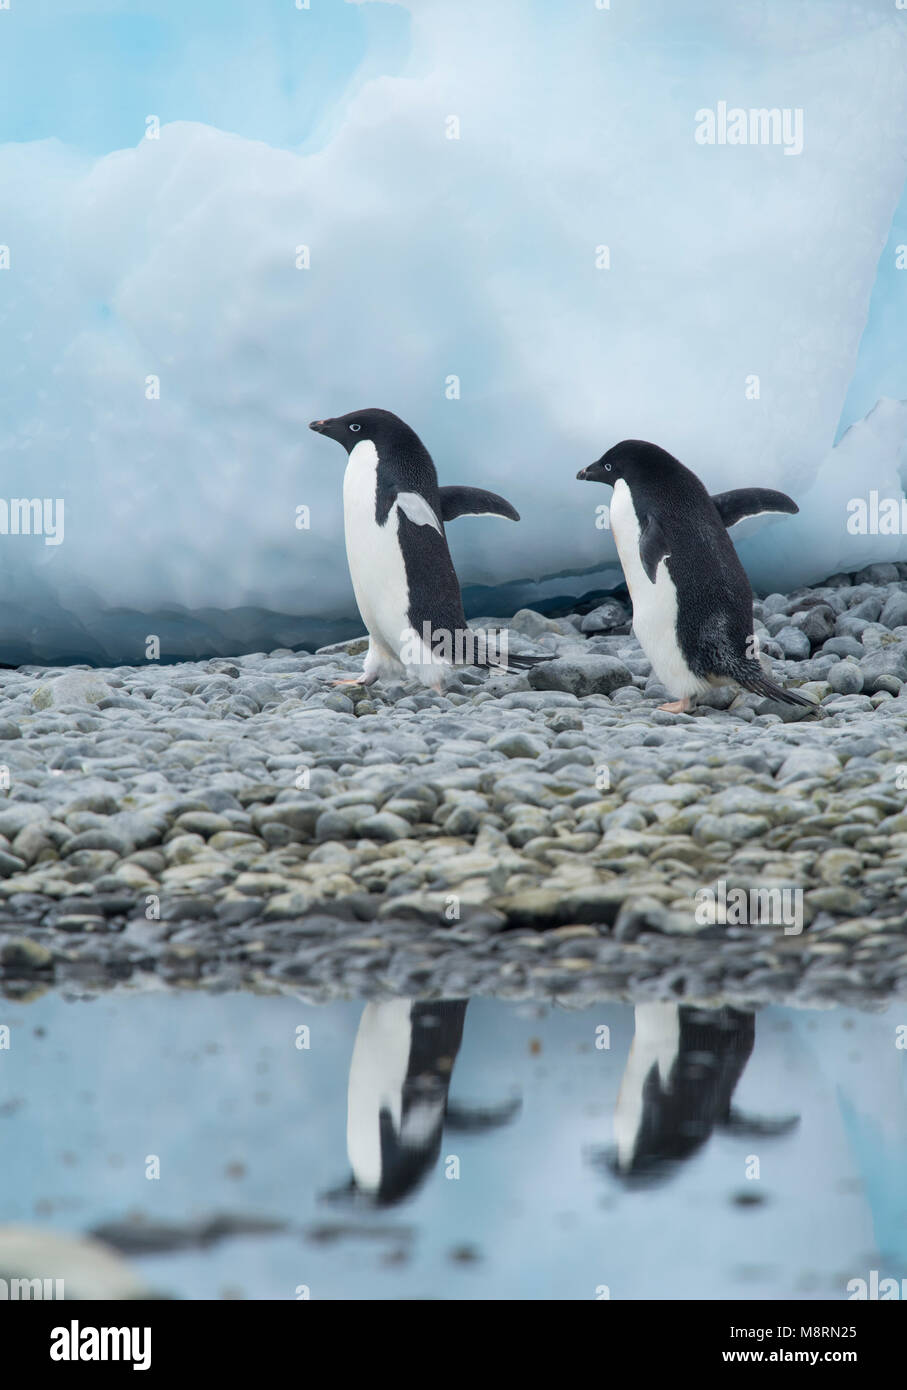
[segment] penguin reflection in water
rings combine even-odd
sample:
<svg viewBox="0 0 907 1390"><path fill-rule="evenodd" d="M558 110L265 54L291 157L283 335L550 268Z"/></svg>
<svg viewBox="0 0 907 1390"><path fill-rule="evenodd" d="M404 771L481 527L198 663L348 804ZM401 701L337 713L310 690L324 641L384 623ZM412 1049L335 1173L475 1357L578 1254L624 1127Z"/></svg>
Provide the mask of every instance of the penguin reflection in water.
<svg viewBox="0 0 907 1390"><path fill-rule="evenodd" d="M370 638L362 676L334 684L370 686L380 677L407 675L440 692L445 676L454 665L525 669L546 658L521 657L499 652L466 625L460 588L444 532L444 523L462 515L492 515L519 521L519 513L503 498L489 491L461 486L439 487L433 460L415 432L392 412L370 407L335 418L312 421L309 428L341 444L348 456L343 488L345 537L349 567L357 604Z"/></svg>
<svg viewBox="0 0 907 1390"><path fill-rule="evenodd" d="M397 1204L414 1193L432 1170L440 1153L443 1132L479 1135L510 1123L521 1110L519 1097L488 1107L458 1105L448 1098L452 1072L460 1046L468 1000L417 1001L402 998L365 1005L351 1058L348 1089L347 1151L352 1173L349 1184L326 1194L327 1199L381 1207Z"/></svg>
<svg viewBox="0 0 907 1390"><path fill-rule="evenodd" d="M715 1011L659 1002L636 1006L634 1036L621 1085L614 1117L615 1151L592 1157L621 1179L652 1182L669 1176L704 1146L715 1129L743 1138L760 1139L785 1136L799 1124L798 1115L771 1117L746 1114L733 1105L733 1096L752 1052L755 1039L755 1014L727 1007Z"/></svg>
<svg viewBox="0 0 907 1390"><path fill-rule="evenodd" d="M746 517L768 512L797 513L797 505L783 493L761 489L740 489L711 497L698 477L665 450L644 441L626 440L607 451L600 459L577 474L579 480L607 483L613 490L609 521L632 601L634 630L658 680L677 699L660 707L674 713L689 712L697 697L713 686L732 684L781 702L816 709L816 702L774 683L759 661L753 628L753 596L749 582L726 529Z"/></svg>

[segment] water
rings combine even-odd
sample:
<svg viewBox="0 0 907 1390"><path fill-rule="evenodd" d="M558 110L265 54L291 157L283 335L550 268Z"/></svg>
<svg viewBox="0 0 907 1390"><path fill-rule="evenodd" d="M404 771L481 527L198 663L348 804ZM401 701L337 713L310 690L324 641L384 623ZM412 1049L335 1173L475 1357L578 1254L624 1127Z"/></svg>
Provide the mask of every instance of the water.
<svg viewBox="0 0 907 1390"><path fill-rule="evenodd" d="M759 1014L608 1004L581 1011L479 1000L430 1006L307 1005L292 997L161 993L70 1001L50 993L28 1004L0 999L0 1025L9 1025L9 1048L0 1053L0 1220L64 1232L123 1229L138 1213L165 1249L124 1255L153 1290L181 1298L337 1298L532 1299L657 1298L844 1298L849 1279L907 1275L907 1068L897 1029L907 1035L907 1005L876 1014L767 1009ZM215 1215L269 1218L279 1228L192 1243L192 1231ZM394 1139L403 1086L404 1145ZM383 1156L377 1136L385 1108Z"/></svg>

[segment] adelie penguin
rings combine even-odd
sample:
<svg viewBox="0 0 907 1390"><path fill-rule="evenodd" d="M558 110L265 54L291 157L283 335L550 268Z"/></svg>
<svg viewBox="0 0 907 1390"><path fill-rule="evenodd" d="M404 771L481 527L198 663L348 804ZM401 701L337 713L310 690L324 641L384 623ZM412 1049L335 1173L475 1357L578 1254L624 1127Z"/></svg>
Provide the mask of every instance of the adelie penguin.
<svg viewBox="0 0 907 1390"><path fill-rule="evenodd" d="M711 497L696 475L665 450L645 441L625 440L607 451L598 461L577 473L578 479L606 483L613 488L609 520L632 601L634 630L658 680L675 699L660 708L677 713L689 711L697 698L715 685L732 684L781 702L817 709L815 702L772 681L758 658L753 628L753 597L750 584L726 528L747 517L769 511L797 513L797 505L783 493L759 489L740 489Z"/></svg>
<svg viewBox="0 0 907 1390"><path fill-rule="evenodd" d="M491 492L462 486L440 487L432 458L414 431L401 419L387 410L367 408L334 418L313 421L309 428L341 444L348 456L343 489L346 548L355 597L370 639L362 676L336 683L369 686L381 677L408 675L439 691L453 664L525 669L541 659L497 654L467 627L460 588L446 540L444 523L462 515L494 515L518 521L520 516L507 500ZM440 645L432 642L432 633L441 634Z"/></svg>
<svg viewBox="0 0 907 1390"><path fill-rule="evenodd" d="M510 1123L520 1110L519 1098L490 1107L467 1107L451 1101L448 1092L462 1037L468 1000L419 1001L402 998L367 1003L362 1015L350 1065L348 1093L347 1150L352 1172L350 1182L325 1194L326 1199L336 1202L350 1201L377 1206L393 1205L410 1196L430 1173L440 1154L443 1132L477 1135Z"/></svg>
<svg viewBox="0 0 907 1390"><path fill-rule="evenodd" d="M634 1035L621 1085L614 1117L615 1150L594 1157L620 1178L654 1180L670 1175L678 1165L699 1151L716 1129L741 1137L766 1138L788 1134L798 1123L798 1116L761 1117L741 1112L733 1103L733 1096L753 1049L755 1038L755 1014L725 1006L717 1011L657 1002L636 1005Z"/></svg>

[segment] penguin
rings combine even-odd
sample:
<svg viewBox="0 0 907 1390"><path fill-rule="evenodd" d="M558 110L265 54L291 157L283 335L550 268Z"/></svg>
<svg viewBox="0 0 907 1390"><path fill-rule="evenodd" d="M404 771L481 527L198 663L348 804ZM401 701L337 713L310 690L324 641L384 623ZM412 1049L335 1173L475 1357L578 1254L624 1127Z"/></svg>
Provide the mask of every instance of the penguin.
<svg viewBox="0 0 907 1390"><path fill-rule="evenodd" d="M751 1055L755 1039L755 1014L729 1007L713 1011L666 1003L636 1005L634 1035L614 1114L615 1151L605 1159L607 1167L620 1178L653 1180L667 1175L702 1148L716 1128L743 1137L776 1137L790 1132L799 1122L799 1116L764 1117L746 1115L733 1106L732 1097Z"/></svg>
<svg viewBox="0 0 907 1390"><path fill-rule="evenodd" d="M784 703L816 709L816 702L776 684L762 668L753 631L753 594L726 527L764 510L798 510L786 495L759 489L743 489L711 497L696 475L663 449L645 441L625 439L577 474L578 480L602 482L613 487L610 523L633 605L633 629L660 682L678 698L659 707L673 713L689 712L696 698L712 686L731 683Z"/></svg>
<svg viewBox="0 0 907 1390"><path fill-rule="evenodd" d="M483 638L474 636L466 623L460 588L446 539L443 523L463 515L493 515L519 521L519 515L508 501L489 491L459 486L439 487L433 459L415 432L401 418L383 409L367 408L334 418L313 421L308 428L341 444L348 456L343 489L346 548L355 597L370 639L362 676L334 683L369 686L381 677L408 675L440 692L444 678L454 664L488 666L511 670L526 669L545 659L507 655L486 649Z"/></svg>
<svg viewBox="0 0 907 1390"><path fill-rule="evenodd" d="M461 1043L468 1000L417 1001L402 998L365 1004L351 1059L348 1090L347 1151L353 1176L349 1184L328 1194L331 1200L353 1199L374 1207L398 1204L417 1190L437 1161L444 1128L465 1133L483 1132L509 1122L521 1107L518 1099L487 1109L457 1107L447 1097L454 1065Z"/></svg>

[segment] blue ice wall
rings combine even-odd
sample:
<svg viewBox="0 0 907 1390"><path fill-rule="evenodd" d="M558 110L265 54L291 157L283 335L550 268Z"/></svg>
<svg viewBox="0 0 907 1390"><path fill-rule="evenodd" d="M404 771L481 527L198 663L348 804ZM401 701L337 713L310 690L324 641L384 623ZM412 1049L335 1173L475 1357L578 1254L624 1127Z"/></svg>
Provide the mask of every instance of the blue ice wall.
<svg viewBox="0 0 907 1390"><path fill-rule="evenodd" d="M594 519L608 492L575 483L576 470L622 436L649 437L677 454L715 489L756 482L785 487L802 503L799 518L769 523L740 546L755 583L765 590L817 579L834 570L907 555L904 536L849 536L846 501L871 490L903 491L905 409L902 242L907 108L907 14L888 0L673 4L555 7L516 0L347 4L160 3L144 15L120 0L18 5L0 13L0 79L10 96L0 128L0 238L9 266L0 270L0 456L4 498L63 499L65 536L0 534L0 658L142 659L145 633L167 626L169 652L251 649L333 633L356 621L342 539L340 451L305 431L308 419L377 403L405 416L433 452L442 480L487 484L511 497L523 521L460 520L449 535L463 585L503 586L501 605L600 586L619 577L613 544ZM704 144L695 138L720 108L787 111L797 142Z"/></svg>

